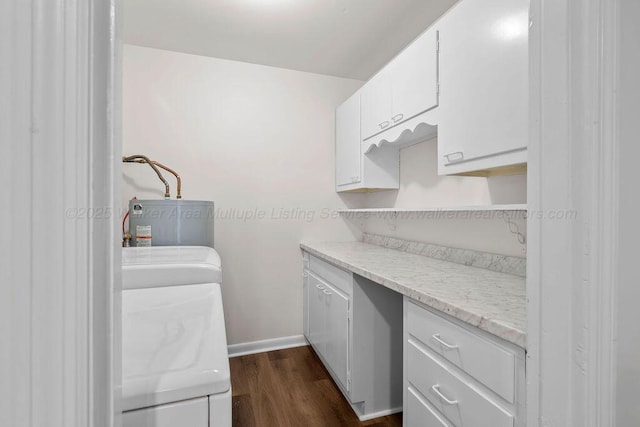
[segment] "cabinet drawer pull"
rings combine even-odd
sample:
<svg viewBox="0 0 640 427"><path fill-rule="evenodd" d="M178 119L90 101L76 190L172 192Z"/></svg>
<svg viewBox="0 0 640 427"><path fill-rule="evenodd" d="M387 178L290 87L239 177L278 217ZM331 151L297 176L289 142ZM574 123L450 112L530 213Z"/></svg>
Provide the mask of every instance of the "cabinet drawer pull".
<svg viewBox="0 0 640 427"><path fill-rule="evenodd" d="M326 289L324 289L322 290L325 295L331 295L332 293Z"/></svg>
<svg viewBox="0 0 640 427"><path fill-rule="evenodd" d="M379 124L380 128L383 129L387 128L390 124L390 122L388 121L384 121Z"/></svg>
<svg viewBox="0 0 640 427"><path fill-rule="evenodd" d="M455 349L459 347L458 345L453 345L448 343L441 339L439 334L434 334L433 336L432 334L432 338L443 346L447 349L451 350Z"/></svg>
<svg viewBox="0 0 640 427"><path fill-rule="evenodd" d="M461 161L464 159L463 152L455 152L444 155L444 157L447 161L449 163Z"/></svg>
<svg viewBox="0 0 640 427"><path fill-rule="evenodd" d="M315 287L320 290L324 290L325 288L320 284L316 284Z"/></svg>
<svg viewBox="0 0 640 427"><path fill-rule="evenodd" d="M438 396L446 403L450 405L455 405L459 404L457 400L451 400L444 396L440 390L439 391L439 386L440 385L436 384L432 386L432 388L433 392Z"/></svg>
<svg viewBox="0 0 640 427"><path fill-rule="evenodd" d="M393 122L396 123L401 120L402 120L403 116L403 114L401 113L398 114L392 117Z"/></svg>

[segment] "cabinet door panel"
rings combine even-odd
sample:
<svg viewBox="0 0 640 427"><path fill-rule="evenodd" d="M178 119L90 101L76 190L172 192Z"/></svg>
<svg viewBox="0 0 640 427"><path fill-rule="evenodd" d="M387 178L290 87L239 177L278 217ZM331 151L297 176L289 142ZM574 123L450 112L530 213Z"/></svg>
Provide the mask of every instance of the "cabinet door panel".
<svg viewBox="0 0 640 427"><path fill-rule="evenodd" d="M360 94L358 92L337 108L336 113L336 186L347 185L357 183L361 181L361 153L360 122Z"/></svg>
<svg viewBox="0 0 640 427"><path fill-rule="evenodd" d="M309 296L308 306L309 312L309 333L308 338L310 342L319 353L324 355L324 346L326 333L325 324L324 325L325 320L324 293L322 292L323 284L318 278L311 273L309 273L309 282L308 280Z"/></svg>
<svg viewBox="0 0 640 427"><path fill-rule="evenodd" d="M361 90L361 134L363 140L368 138L392 126L391 121L391 88L389 78L389 69L383 69L363 86Z"/></svg>
<svg viewBox="0 0 640 427"><path fill-rule="evenodd" d="M346 390L349 391L347 379L348 361L348 332L349 326L348 321L349 299L335 288L328 285L325 290L326 324L326 344L325 348L326 352L325 357L330 368Z"/></svg>
<svg viewBox="0 0 640 427"><path fill-rule="evenodd" d="M303 273L303 332L306 337L309 338L309 299L310 295L309 280L309 272L305 269Z"/></svg>
<svg viewBox="0 0 640 427"><path fill-rule="evenodd" d="M392 108L391 120L393 125L400 123L433 108L438 105L437 86L438 73L437 50L437 31L432 28L423 34L409 46L393 61L391 66Z"/></svg>
<svg viewBox="0 0 640 427"><path fill-rule="evenodd" d="M496 0L489 2L477 0L464 0L449 11L437 24L439 35L439 79L440 83L438 143L439 164L446 165L522 149L527 146L528 91L528 0Z"/></svg>

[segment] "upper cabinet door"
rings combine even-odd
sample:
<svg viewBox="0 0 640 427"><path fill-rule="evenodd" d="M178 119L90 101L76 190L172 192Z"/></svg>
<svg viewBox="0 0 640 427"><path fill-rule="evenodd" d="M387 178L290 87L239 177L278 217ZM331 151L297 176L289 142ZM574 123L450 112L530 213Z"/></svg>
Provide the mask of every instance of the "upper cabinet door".
<svg viewBox="0 0 640 427"><path fill-rule="evenodd" d="M368 138L387 129L392 126L391 119L391 91L389 71L388 67L382 70L364 85L361 90L361 131L363 140Z"/></svg>
<svg viewBox="0 0 640 427"><path fill-rule="evenodd" d="M446 173L446 166L484 157L493 156L525 149L527 145L528 124L528 0L462 0L437 22L439 33L439 76L440 86L439 107L438 150L440 173Z"/></svg>
<svg viewBox="0 0 640 427"><path fill-rule="evenodd" d="M392 104L391 121L393 126L438 106L438 64L437 41L438 34L435 28L430 28L396 57L390 65Z"/></svg>
<svg viewBox="0 0 640 427"><path fill-rule="evenodd" d="M360 91L356 93L336 109L336 155L335 159L336 165L336 186L337 192L341 190L341 186L353 184L361 182L361 149L360 126Z"/></svg>

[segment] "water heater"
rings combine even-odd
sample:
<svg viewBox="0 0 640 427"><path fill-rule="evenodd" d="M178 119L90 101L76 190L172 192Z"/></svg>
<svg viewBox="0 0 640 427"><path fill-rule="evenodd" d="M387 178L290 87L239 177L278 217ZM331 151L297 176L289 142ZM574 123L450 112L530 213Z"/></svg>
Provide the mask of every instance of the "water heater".
<svg viewBox="0 0 640 427"><path fill-rule="evenodd" d="M129 202L129 229L132 237L131 246L214 246L214 203L210 201L176 200L142 200L134 199Z"/></svg>

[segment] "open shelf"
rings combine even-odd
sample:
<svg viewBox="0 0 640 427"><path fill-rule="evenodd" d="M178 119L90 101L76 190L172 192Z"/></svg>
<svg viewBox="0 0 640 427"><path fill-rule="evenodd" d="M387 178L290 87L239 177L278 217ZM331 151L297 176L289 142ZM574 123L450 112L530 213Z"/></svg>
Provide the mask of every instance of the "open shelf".
<svg viewBox="0 0 640 427"><path fill-rule="evenodd" d="M527 208L527 204L503 204L501 205L487 205L465 206L443 207L408 208L399 207L395 208L375 208L353 209L346 209L338 210L339 214L358 213L390 213L433 212L464 212L487 211L519 211L526 212Z"/></svg>

